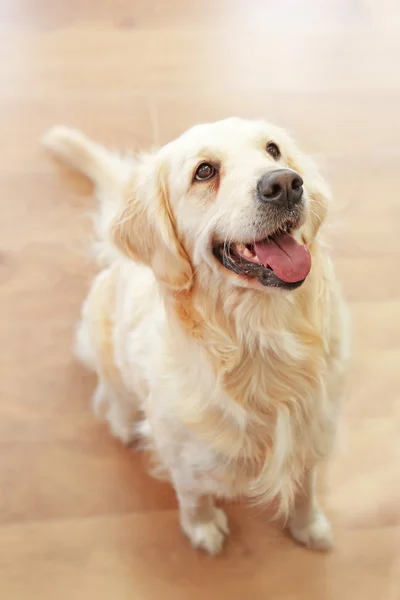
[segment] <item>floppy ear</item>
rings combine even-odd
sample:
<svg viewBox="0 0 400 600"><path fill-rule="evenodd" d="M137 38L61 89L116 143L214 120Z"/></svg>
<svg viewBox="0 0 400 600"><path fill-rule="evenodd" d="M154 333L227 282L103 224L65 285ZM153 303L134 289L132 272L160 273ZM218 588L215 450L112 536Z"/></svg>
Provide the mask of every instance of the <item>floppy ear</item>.
<svg viewBox="0 0 400 600"><path fill-rule="evenodd" d="M325 220L327 215L328 207L331 201L331 192L329 186L320 174L317 166L311 157L305 155L296 149L288 159L289 167L298 173L303 178L306 189L308 193L310 205L310 213L304 228L305 237L307 242L311 243L315 237L321 225Z"/></svg>
<svg viewBox="0 0 400 600"><path fill-rule="evenodd" d="M149 156L136 165L134 174L127 188L122 208L112 226L112 240L124 254L150 267L158 280L174 291L178 291L190 288L192 283L192 269L188 256L178 238L174 220L169 201L165 166L157 164L155 156Z"/></svg>

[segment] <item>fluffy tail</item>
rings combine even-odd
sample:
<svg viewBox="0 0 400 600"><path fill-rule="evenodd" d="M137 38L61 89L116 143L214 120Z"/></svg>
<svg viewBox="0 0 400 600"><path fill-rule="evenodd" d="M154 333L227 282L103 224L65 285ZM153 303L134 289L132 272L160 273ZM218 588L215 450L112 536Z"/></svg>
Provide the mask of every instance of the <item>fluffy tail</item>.
<svg viewBox="0 0 400 600"><path fill-rule="evenodd" d="M99 206L99 211L95 219L95 228L101 246L97 250L101 258L113 258L115 253L108 241L109 226L115 214L122 197L125 185L132 173L132 164L129 160L107 150L103 147L87 138L84 134L77 130L62 126L55 126L43 137L43 143L52 153L78 171L84 174L94 183Z"/></svg>

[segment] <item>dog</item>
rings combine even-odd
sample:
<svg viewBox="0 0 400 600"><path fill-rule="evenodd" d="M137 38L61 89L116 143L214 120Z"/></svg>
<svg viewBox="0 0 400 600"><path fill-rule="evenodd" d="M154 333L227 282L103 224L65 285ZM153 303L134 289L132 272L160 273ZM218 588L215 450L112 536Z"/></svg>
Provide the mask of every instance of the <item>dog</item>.
<svg viewBox="0 0 400 600"><path fill-rule="evenodd" d="M46 148L94 181L99 208L95 222L100 270L85 301L76 337L76 354L99 378L93 401L95 410L107 419L112 433L126 444L139 439L149 444L161 470L173 484L179 502L180 524L193 546L214 555L220 552L229 530L225 512L216 506L216 500L243 497L262 503L274 503L294 539L309 548L326 550L332 546L332 527L316 501L316 466L332 452L342 400L348 350L346 309L321 230L330 202L330 190L311 159L301 152L291 137L283 130L265 122L234 118L196 126L155 152L130 158L113 154L75 130L57 126L44 137Z"/></svg>

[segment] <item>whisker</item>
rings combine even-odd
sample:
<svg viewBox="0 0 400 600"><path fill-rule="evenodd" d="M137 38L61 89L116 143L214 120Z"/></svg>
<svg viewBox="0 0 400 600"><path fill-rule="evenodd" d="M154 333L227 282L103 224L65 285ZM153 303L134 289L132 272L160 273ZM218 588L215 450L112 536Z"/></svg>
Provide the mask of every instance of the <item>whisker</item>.
<svg viewBox="0 0 400 600"><path fill-rule="evenodd" d="M313 215L321 222L322 222L322 217L319 215L314 211L310 208L309 207L309 212Z"/></svg>

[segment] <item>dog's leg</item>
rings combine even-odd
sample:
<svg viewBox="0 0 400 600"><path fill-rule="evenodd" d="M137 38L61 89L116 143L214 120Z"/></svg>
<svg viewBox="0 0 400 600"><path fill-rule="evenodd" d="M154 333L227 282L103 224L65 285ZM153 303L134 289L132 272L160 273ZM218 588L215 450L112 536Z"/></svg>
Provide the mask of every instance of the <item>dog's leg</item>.
<svg viewBox="0 0 400 600"><path fill-rule="evenodd" d="M131 394L114 389L100 378L99 383L92 400L92 405L93 411L97 417L102 417L107 421L111 434L126 445L131 444L139 438L138 431L139 414L138 405L138 400Z"/></svg>
<svg viewBox="0 0 400 600"><path fill-rule="evenodd" d="M218 554L222 549L225 537L229 532L227 517L223 511L215 506L214 500L211 495L206 495L194 490L189 490L179 486L175 479L174 481L179 503L181 527L190 540L194 547L202 549L212 555Z"/></svg>
<svg viewBox="0 0 400 600"><path fill-rule="evenodd" d="M293 512L289 519L289 529L293 538L300 543L305 545L310 548L320 550L329 550L332 546L332 538L331 525L323 513L318 506L316 497L315 484L316 475L315 468L306 471L303 482L302 488L297 492L294 505Z"/></svg>

